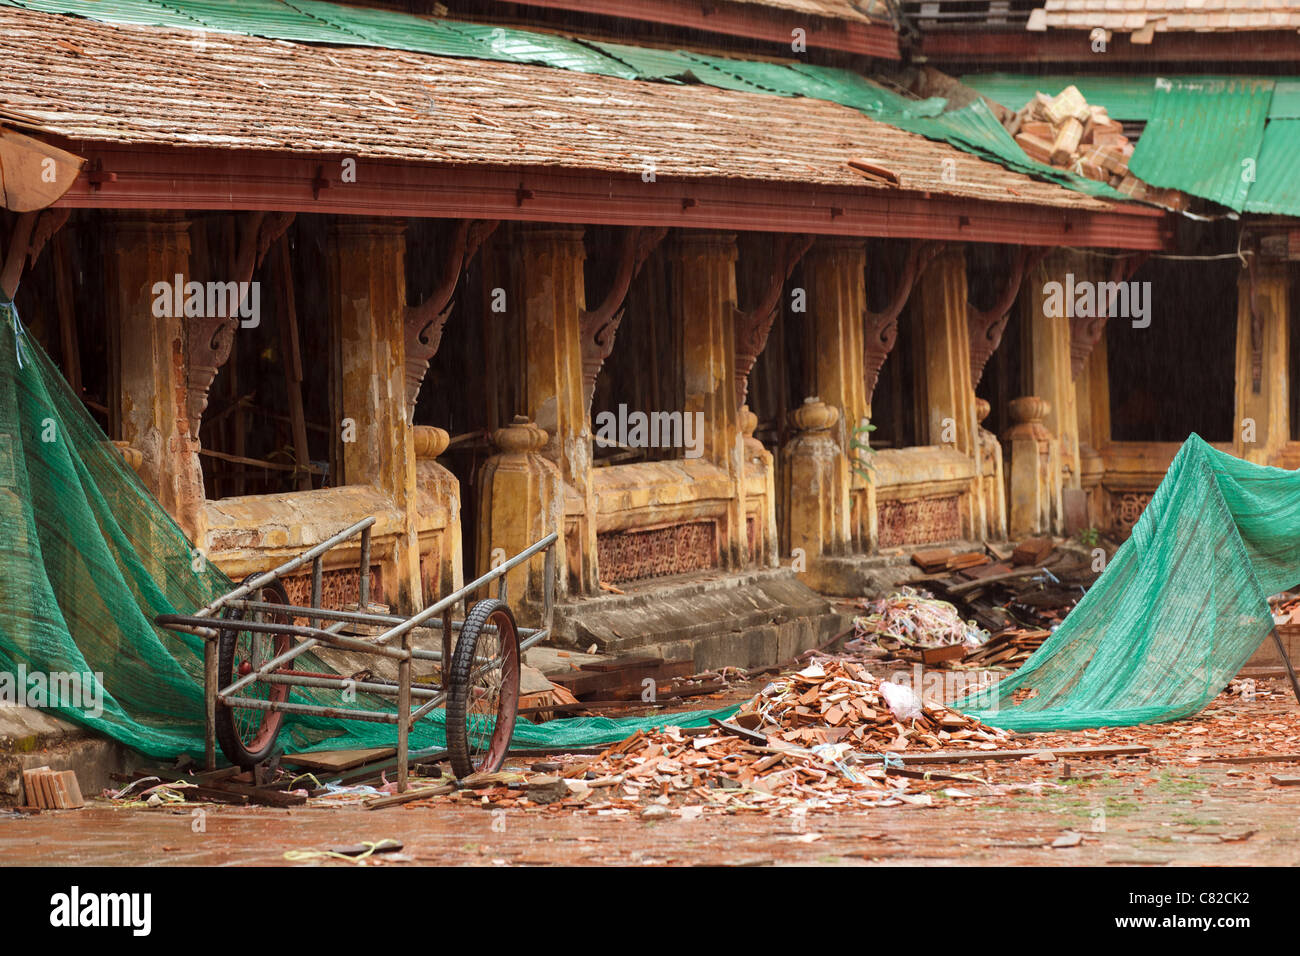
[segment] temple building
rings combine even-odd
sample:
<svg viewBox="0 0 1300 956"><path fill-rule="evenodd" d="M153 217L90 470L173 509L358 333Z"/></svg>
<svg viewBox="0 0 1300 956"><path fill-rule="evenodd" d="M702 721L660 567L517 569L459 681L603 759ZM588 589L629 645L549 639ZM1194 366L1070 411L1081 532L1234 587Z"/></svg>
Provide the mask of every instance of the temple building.
<svg viewBox="0 0 1300 956"><path fill-rule="evenodd" d="M830 0L631 0L340 4L298 0L0 0L3 289L78 394L206 559L236 578L271 566L371 514L374 599L410 612L554 530L560 532L557 643L607 653L652 652L706 666L768 666L825 641L843 626L828 597L871 595L918 546L1096 532L1125 537L1188 432L1253 461L1300 467L1300 341L1292 343L1300 237L1300 183L1286 149L1300 143L1300 80L1276 76L1277 50L1297 51L1296 25L1262 30L1253 58L1170 10L1135 27L1097 22L1117 56L1102 62L1061 1L991 4ZM1124 128L1145 189L1128 189L1026 156L1012 130L1024 104L1072 86ZM511 572L510 591L525 620L540 613L542 559ZM358 554L341 548L325 571L325 595L354 587ZM1211 91L1197 78L1239 73ZM1166 62L1136 58L1169 43Z"/></svg>

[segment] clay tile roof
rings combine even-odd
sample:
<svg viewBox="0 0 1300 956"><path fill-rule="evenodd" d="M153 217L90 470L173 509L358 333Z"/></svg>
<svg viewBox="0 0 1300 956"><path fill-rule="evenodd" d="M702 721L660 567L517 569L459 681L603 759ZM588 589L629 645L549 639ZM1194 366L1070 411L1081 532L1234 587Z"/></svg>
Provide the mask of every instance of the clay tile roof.
<svg viewBox="0 0 1300 956"><path fill-rule="evenodd" d="M1157 31L1201 30L1300 29L1300 0L1042 0L1040 8L1030 17L1035 29L1066 28L1072 29L1102 27L1126 32L1139 30L1153 22Z"/></svg>
<svg viewBox="0 0 1300 956"><path fill-rule="evenodd" d="M737 6L765 7L798 15L816 16L831 19L877 22L891 20L885 0L729 0Z"/></svg>
<svg viewBox="0 0 1300 956"><path fill-rule="evenodd" d="M78 140L172 147L209 147L356 156L455 165L564 167L579 170L640 174L650 162L658 178L723 178L887 188L848 169L848 160L865 158L898 174L904 190L1087 210L1110 208L1102 201L1013 172L949 146L872 120L853 109L823 101L604 77L533 66L440 57L365 47L326 47L207 32L197 56L195 32L109 24L0 6L0 107L35 116L47 132Z"/></svg>

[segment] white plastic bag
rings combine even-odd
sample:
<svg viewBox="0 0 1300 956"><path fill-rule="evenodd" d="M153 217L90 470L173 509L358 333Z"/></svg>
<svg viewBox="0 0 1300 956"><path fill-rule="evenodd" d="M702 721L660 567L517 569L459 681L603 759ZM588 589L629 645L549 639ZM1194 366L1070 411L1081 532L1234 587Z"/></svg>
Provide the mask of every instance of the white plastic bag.
<svg viewBox="0 0 1300 956"><path fill-rule="evenodd" d="M880 692L895 718L901 721L911 720L922 716L922 703L911 687L884 681L880 683Z"/></svg>

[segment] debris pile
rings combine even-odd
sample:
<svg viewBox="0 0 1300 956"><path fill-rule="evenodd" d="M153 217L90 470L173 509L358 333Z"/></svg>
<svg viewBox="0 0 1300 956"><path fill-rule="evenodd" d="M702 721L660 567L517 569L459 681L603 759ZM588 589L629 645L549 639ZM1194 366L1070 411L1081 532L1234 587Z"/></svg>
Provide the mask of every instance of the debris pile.
<svg viewBox="0 0 1300 956"><path fill-rule="evenodd" d="M1109 185L1134 198L1150 200L1171 209L1186 209L1188 196L1175 190L1153 188L1129 173L1128 164L1134 150L1120 123L1109 116L1105 107L1088 104L1076 86L1070 85L1053 97L1038 91L1032 100L1015 113L1008 126L1016 141L1030 158Z"/></svg>
<svg viewBox="0 0 1300 956"><path fill-rule="evenodd" d="M952 603L936 599L927 592L906 587L888 597L870 602L865 607L866 613L854 618L855 635L845 648L860 652L870 644L893 653L905 649L917 650L953 646L975 649L988 640L988 633L972 621L964 621Z"/></svg>
<svg viewBox="0 0 1300 956"><path fill-rule="evenodd" d="M962 663L968 666L1017 668L1033 654L1050 635L1050 631L1038 629L1020 628L1009 628L991 637L988 642L976 650L969 653L962 659Z"/></svg>
<svg viewBox="0 0 1300 956"><path fill-rule="evenodd" d="M1279 595L1275 595L1269 599L1274 623L1279 625L1290 624L1300 624L1300 595L1290 592L1284 592Z"/></svg>
<svg viewBox="0 0 1300 956"><path fill-rule="evenodd" d="M922 700L908 687L878 680L864 666L849 660L827 658L770 684L740 708L734 721L741 726L751 725L771 738L810 747L846 742L856 749L872 752L901 752L914 745L925 748L971 747L994 750L1008 735L947 707Z"/></svg>
<svg viewBox="0 0 1300 956"><path fill-rule="evenodd" d="M879 648L898 658L949 668L1015 668L1021 665L1065 618L1101 572L1092 553L1060 546L1050 537L1028 538L1013 547L985 544L989 560L978 562L970 556L940 549L913 553L912 560L926 575L913 580L914 586L923 584L938 605L953 607L952 616L966 627L989 635L976 644L952 641L949 628L940 625L932 635L923 631L930 621L916 620L922 627L922 634L904 624L893 628L908 639L896 637L873 615L860 616L857 636L846 644L846 650L862 656L879 655ZM869 610L899 602L916 592L905 589L883 601L863 606Z"/></svg>

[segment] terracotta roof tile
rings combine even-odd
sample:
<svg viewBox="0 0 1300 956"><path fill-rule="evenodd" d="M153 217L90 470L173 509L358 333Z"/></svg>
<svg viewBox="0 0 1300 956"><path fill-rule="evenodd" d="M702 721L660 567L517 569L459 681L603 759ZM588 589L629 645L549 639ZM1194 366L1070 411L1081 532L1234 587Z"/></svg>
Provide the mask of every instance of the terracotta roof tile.
<svg viewBox="0 0 1300 956"><path fill-rule="evenodd" d="M1079 28L1097 26L1129 31L1141 29L1148 21L1164 18L1167 30L1200 30L1271 29L1300 27L1300 0L1062 0L1039 0L1046 17L1036 17L1036 22L1045 23L1045 28ZM1128 17L1118 18L1114 15L1122 11Z"/></svg>
<svg viewBox="0 0 1300 956"><path fill-rule="evenodd" d="M889 19L888 8L882 0L813 0L729 0L737 5L770 7L798 14L817 16L833 19L878 22Z"/></svg>
<svg viewBox="0 0 1300 956"><path fill-rule="evenodd" d="M208 32L198 54L194 32L121 26L0 6L0 105L37 118L46 130L72 139L173 147L216 147L339 155L458 165L562 168L636 174L653 162L656 178L724 178L882 188L847 168L849 159L870 159L898 173L903 188L977 199L1088 209L1110 208L1105 202L1013 172L947 145L872 120L854 109L823 101L613 78L532 66L438 57L373 48L323 47Z"/></svg>

